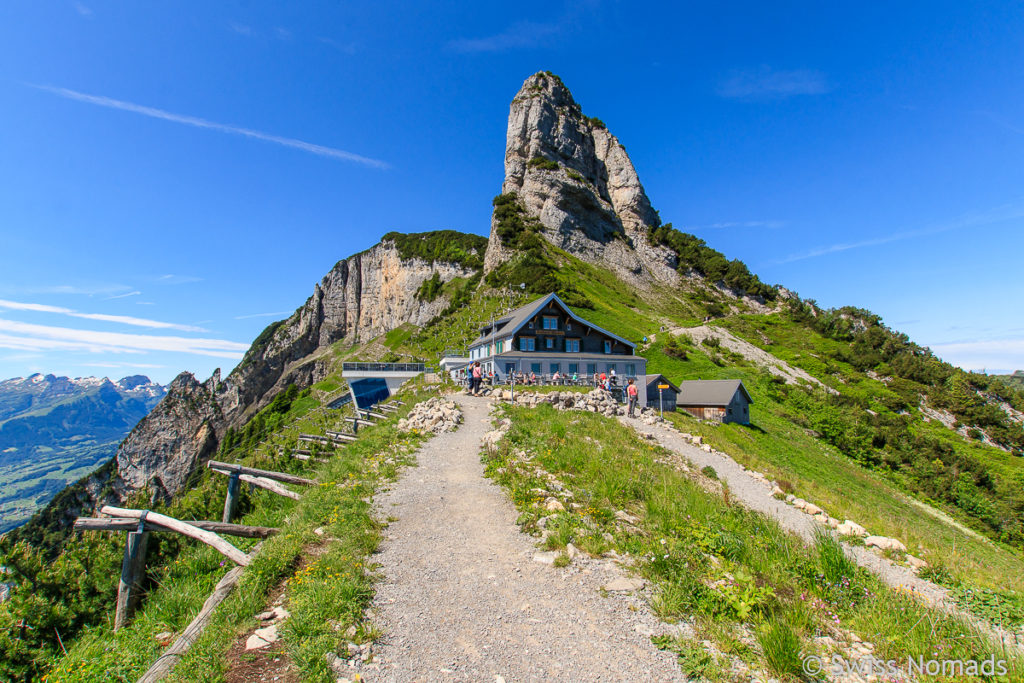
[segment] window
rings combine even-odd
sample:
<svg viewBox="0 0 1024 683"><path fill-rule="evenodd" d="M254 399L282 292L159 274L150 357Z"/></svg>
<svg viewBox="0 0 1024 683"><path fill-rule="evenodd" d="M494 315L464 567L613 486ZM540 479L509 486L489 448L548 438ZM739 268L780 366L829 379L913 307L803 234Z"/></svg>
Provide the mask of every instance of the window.
<svg viewBox="0 0 1024 683"><path fill-rule="evenodd" d="M568 372L574 375L578 374L579 364L577 363L568 363Z"/></svg>
<svg viewBox="0 0 1024 683"><path fill-rule="evenodd" d="M549 367L550 373L552 375L556 373L560 372L560 364L558 363L551 363Z"/></svg>
<svg viewBox="0 0 1024 683"><path fill-rule="evenodd" d="M566 326L566 330L572 330L572 326L571 322L567 321Z"/></svg>
<svg viewBox="0 0 1024 683"><path fill-rule="evenodd" d="M499 353L503 353L504 349L504 341L498 341L496 345L496 353L501 354Z"/></svg>
<svg viewBox="0 0 1024 683"><path fill-rule="evenodd" d="M618 372L618 368L616 363L610 363L608 364L607 365L607 371L609 374Z"/></svg>
<svg viewBox="0 0 1024 683"><path fill-rule="evenodd" d="M580 339L566 339L565 342L566 346L565 350L568 352L578 353L580 350Z"/></svg>
<svg viewBox="0 0 1024 683"><path fill-rule="evenodd" d="M531 337L521 337L520 340L520 351L535 351L535 339Z"/></svg>
<svg viewBox="0 0 1024 683"><path fill-rule="evenodd" d="M612 342L607 340L604 343L604 353L606 354L610 354L612 350Z"/></svg>
<svg viewBox="0 0 1024 683"><path fill-rule="evenodd" d="M596 364L594 363L589 363L586 365L587 369L587 373L588 375L592 375L596 373Z"/></svg>
<svg viewBox="0 0 1024 683"><path fill-rule="evenodd" d="M554 349L554 339L550 337L546 337L548 338L545 338L545 348L548 349Z"/></svg>
<svg viewBox="0 0 1024 683"><path fill-rule="evenodd" d="M636 369L635 364L629 362L626 366L626 374L629 376L636 376Z"/></svg>
<svg viewBox="0 0 1024 683"><path fill-rule="evenodd" d="M516 363L505 363L505 372L507 375L511 375L515 374L516 370Z"/></svg>
<svg viewBox="0 0 1024 683"><path fill-rule="evenodd" d="M528 324L528 328L530 329L534 329L534 322L531 320Z"/></svg>
<svg viewBox="0 0 1024 683"><path fill-rule="evenodd" d="M549 330L558 330L558 317L544 316L542 319L542 329Z"/></svg>
<svg viewBox="0 0 1024 683"><path fill-rule="evenodd" d="M542 366L541 363L532 363L531 366L531 372L535 374L541 374L542 370Z"/></svg>

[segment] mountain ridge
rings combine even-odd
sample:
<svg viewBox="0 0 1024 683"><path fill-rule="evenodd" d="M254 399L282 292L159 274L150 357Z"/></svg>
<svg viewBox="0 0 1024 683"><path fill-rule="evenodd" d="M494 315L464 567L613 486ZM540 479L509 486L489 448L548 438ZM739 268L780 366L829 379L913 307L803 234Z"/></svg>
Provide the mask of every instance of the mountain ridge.
<svg viewBox="0 0 1024 683"><path fill-rule="evenodd" d="M114 382L105 377L71 378L49 374L37 374L0 381L0 482L5 483L0 499L0 531L5 531L27 520L35 510L47 503L55 493L111 457L124 437L166 393L166 389L143 375L128 376Z"/></svg>

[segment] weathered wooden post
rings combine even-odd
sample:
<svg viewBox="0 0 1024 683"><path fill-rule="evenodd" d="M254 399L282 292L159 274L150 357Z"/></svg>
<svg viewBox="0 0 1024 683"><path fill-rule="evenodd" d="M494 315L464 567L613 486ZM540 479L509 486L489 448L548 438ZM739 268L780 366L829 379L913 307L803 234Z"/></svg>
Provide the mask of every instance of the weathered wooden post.
<svg viewBox="0 0 1024 683"><path fill-rule="evenodd" d="M138 601L140 584L144 574L145 558L149 533L145 531L145 521L148 514L144 511L139 519L136 531L128 533L127 537L117 598L114 626L115 631L124 626L130 618Z"/></svg>
<svg viewBox="0 0 1024 683"><path fill-rule="evenodd" d="M240 472L237 470L230 474L222 519L223 523L230 523L236 507L240 485Z"/></svg>

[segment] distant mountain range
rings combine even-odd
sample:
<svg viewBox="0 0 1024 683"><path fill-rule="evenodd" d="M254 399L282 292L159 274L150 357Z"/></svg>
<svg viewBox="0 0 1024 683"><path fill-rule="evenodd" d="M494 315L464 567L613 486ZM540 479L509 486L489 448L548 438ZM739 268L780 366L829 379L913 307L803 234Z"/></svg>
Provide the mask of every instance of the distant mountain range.
<svg viewBox="0 0 1024 683"><path fill-rule="evenodd" d="M130 376L114 382L106 378L73 378L35 374L25 378L15 378L0 382L0 534L23 523L67 484L77 480L111 458L121 440L135 425L166 393L166 388L141 375Z"/></svg>

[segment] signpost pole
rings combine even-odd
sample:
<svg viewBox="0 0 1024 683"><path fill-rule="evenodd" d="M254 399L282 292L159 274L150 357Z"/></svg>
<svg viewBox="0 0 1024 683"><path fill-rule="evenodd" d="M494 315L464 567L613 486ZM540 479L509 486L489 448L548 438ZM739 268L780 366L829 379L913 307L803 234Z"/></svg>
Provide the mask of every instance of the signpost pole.
<svg viewBox="0 0 1024 683"><path fill-rule="evenodd" d="M670 384L658 384L659 396L659 401L661 418L663 419L663 412L664 414L663 405L663 390L670 388Z"/></svg>

